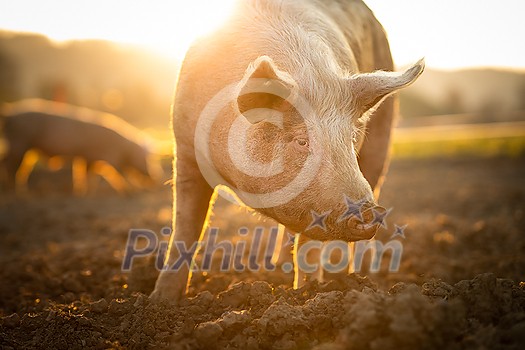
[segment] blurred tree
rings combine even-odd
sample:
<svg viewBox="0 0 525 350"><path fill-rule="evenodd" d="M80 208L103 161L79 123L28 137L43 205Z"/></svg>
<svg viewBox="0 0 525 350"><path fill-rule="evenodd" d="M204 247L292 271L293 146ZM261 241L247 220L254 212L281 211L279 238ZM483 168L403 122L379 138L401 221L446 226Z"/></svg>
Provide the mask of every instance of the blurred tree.
<svg viewBox="0 0 525 350"><path fill-rule="evenodd" d="M9 54L3 51L0 51L0 102L7 102L12 101L16 99L16 90L17 72L18 68L16 64Z"/></svg>
<svg viewBox="0 0 525 350"><path fill-rule="evenodd" d="M517 108L520 110L525 110L525 80L519 87L516 91L516 99L518 102Z"/></svg>
<svg viewBox="0 0 525 350"><path fill-rule="evenodd" d="M403 91L399 93L400 97L400 113L403 118L409 118L439 114L440 110L424 97L421 96L412 92L407 92Z"/></svg>
<svg viewBox="0 0 525 350"><path fill-rule="evenodd" d="M504 106L500 100L496 97L491 97L493 98L488 98L480 104L479 110L477 111L480 115L481 121L486 122L492 122L497 121L499 116L503 113Z"/></svg>
<svg viewBox="0 0 525 350"><path fill-rule="evenodd" d="M463 99L463 95L460 89L456 87L451 87L448 93L448 95L446 101L446 109L448 110L447 114L452 114L465 113L466 111L464 107Z"/></svg>

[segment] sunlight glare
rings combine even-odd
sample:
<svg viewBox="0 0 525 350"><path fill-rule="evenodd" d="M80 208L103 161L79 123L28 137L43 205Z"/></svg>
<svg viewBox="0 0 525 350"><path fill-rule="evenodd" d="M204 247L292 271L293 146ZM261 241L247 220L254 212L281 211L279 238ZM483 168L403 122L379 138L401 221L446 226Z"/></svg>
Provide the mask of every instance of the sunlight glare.
<svg viewBox="0 0 525 350"><path fill-rule="evenodd" d="M118 0L65 1L61 0L0 0L0 29L16 31L40 33L58 41L90 39L101 39L141 46L171 58L182 59L186 50L195 38L217 28L228 16L237 0L194 0L150 1L140 0L123 2ZM498 2L481 2L477 0L449 0L435 1L405 0L401 1L365 0L387 31L394 58L397 64L406 65L425 55L428 66L448 69L475 66L501 66L524 69L525 46L520 44L525 0L502 0Z"/></svg>
<svg viewBox="0 0 525 350"><path fill-rule="evenodd" d="M165 27L156 29L156 36L143 39L144 45L158 52L178 59L182 59L187 49L195 39L211 32L220 26L228 17L232 10L236 0L223 0L219 1L201 0L196 1L185 1L163 2L163 8L158 8L158 15Z"/></svg>
<svg viewBox="0 0 525 350"><path fill-rule="evenodd" d="M181 59L187 49L194 39L215 29L229 16L236 0L149 1L135 1L123 2L115 0L93 0L86 2L51 0L44 2L36 0L24 0L10 1L0 0L0 28L15 31L40 33L56 41L99 39L142 46L173 58Z"/></svg>

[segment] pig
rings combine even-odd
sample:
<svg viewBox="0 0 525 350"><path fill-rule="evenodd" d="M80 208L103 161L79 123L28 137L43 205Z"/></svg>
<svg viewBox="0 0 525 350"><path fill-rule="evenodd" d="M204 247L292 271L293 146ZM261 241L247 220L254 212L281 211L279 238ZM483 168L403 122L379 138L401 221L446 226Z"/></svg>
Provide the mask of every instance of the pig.
<svg viewBox="0 0 525 350"><path fill-rule="evenodd" d="M149 149L148 140L144 134L119 118L113 115L55 102L35 99L21 101L3 107L2 127L7 146L7 150L1 162L6 189L23 188L34 163L23 165L24 157L29 150L36 150L39 154L49 157L58 156L74 160L73 169L74 190L78 194L83 194L86 190L86 170L99 171L117 191L123 192L127 190L128 185L121 173L132 171L142 178L144 184L156 182L161 175L160 164L156 163Z"/></svg>
<svg viewBox="0 0 525 350"><path fill-rule="evenodd" d="M174 162L174 218L165 267L161 271L150 297L155 300L168 299L175 303L185 296L191 271L187 265L170 268L182 256L178 248L182 245L189 247L199 240L205 228L210 204L215 197L214 190L218 185L229 187L244 204L275 220L295 235L294 254L310 240L342 240L348 242L372 238L382 222L376 218L386 213L377 201L388 163L391 128L394 121L395 102L391 94L413 83L425 68L423 58L402 73L395 72L388 42L384 30L371 11L361 0L312 0L304 1L251 0L239 2L228 20L217 31L197 40L188 50L180 68L172 112L172 124L176 146L176 158ZM304 276L296 265L294 288L302 285Z"/></svg>

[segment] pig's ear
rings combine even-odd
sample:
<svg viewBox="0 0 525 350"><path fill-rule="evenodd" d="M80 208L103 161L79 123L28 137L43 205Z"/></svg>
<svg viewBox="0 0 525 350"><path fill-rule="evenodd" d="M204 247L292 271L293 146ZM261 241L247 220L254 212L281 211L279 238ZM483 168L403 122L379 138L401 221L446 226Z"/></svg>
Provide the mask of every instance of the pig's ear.
<svg viewBox="0 0 525 350"><path fill-rule="evenodd" d="M280 111L284 110L287 104L286 99L290 100L295 86L292 78L285 72L279 71L269 56L261 56L250 65L246 71L244 76L240 83L240 89L237 98L237 104L240 112L252 123L258 122L257 118L254 119L253 114L244 114L249 110L257 108L262 108Z"/></svg>
<svg viewBox="0 0 525 350"><path fill-rule="evenodd" d="M354 104L357 108L359 114L365 113L376 105L384 98L390 94L413 83L423 71L425 67L424 59L423 58L402 73L396 72L377 71L372 73L357 74L350 78L352 95L353 93Z"/></svg>

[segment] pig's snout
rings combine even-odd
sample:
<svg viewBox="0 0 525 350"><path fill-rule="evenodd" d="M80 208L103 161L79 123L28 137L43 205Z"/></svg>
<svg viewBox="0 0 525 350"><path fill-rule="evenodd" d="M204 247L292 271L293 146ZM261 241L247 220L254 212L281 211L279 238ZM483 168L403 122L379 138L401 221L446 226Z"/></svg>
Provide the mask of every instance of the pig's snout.
<svg viewBox="0 0 525 350"><path fill-rule="evenodd" d="M371 201L361 202L347 202L346 208L331 212L327 212L323 215L317 214L312 216L312 220L307 228L303 231L310 239L327 240L341 240L350 242L369 239L373 237L381 226L385 226L384 222L387 212L387 210Z"/></svg>
<svg viewBox="0 0 525 350"><path fill-rule="evenodd" d="M361 219L355 216L351 217L347 222L348 232L349 237L348 238L349 241L354 241L358 240L369 239L374 236L381 225L383 221L375 219L386 212L386 209L380 206L376 205L370 205L364 207L361 213L362 217L362 221Z"/></svg>

